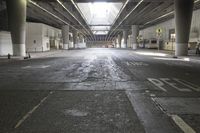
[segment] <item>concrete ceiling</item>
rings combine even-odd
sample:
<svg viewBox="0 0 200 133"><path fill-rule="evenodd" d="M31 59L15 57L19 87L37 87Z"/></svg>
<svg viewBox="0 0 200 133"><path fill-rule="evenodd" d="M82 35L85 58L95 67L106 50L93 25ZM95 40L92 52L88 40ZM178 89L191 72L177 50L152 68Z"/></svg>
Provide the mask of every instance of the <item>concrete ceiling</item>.
<svg viewBox="0 0 200 133"><path fill-rule="evenodd" d="M71 30L76 29L87 36L94 39L90 27L95 25L88 25L87 22L79 10L76 6L77 3L82 2L120 2L126 3L126 0L59 0L60 4L57 0L33 0L37 5L30 2L28 3L27 14L27 21L34 22L39 22L54 26L54 27L61 28L62 25L67 24L71 25ZM173 0L143 0L141 3L141 0L129 0L125 7L118 16L114 24L107 26L111 26L111 29L107 37L106 35L103 39L111 37L111 38L122 31L122 29L130 29L131 25L137 24L141 26L141 28L147 27L166 20L173 18L174 14L173 13L174 9ZM1 30L8 30L7 21L7 15L6 11L5 0L0 0L0 26ZM195 10L200 8L200 2L196 2L194 9ZM99 26L104 26L100 24Z"/></svg>

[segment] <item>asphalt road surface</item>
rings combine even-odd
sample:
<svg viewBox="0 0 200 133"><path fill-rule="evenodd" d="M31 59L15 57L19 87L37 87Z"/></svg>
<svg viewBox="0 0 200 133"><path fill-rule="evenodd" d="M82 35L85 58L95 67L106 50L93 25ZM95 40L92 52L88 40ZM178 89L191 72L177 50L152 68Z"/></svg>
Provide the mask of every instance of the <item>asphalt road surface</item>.
<svg viewBox="0 0 200 133"><path fill-rule="evenodd" d="M175 59L165 54L151 51L136 51L124 49L102 49L89 49L65 51L58 52L38 58L0 63L0 133L146 133L200 133L200 63L181 58Z"/></svg>

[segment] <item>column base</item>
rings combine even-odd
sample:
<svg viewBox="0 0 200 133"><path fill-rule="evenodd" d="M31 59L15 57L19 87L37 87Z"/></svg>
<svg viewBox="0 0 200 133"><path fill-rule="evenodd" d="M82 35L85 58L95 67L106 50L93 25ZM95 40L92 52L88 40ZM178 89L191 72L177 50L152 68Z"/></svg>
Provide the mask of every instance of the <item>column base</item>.
<svg viewBox="0 0 200 133"><path fill-rule="evenodd" d="M122 48L127 48L127 44L125 42L122 46Z"/></svg>
<svg viewBox="0 0 200 133"><path fill-rule="evenodd" d="M137 48L137 44L133 44L132 47L132 49L136 50Z"/></svg>
<svg viewBox="0 0 200 133"><path fill-rule="evenodd" d="M25 44L13 44L13 56L21 56L25 57L26 55L26 53Z"/></svg>
<svg viewBox="0 0 200 133"><path fill-rule="evenodd" d="M67 44L63 44L63 49L68 50L70 48L68 46L70 45Z"/></svg>
<svg viewBox="0 0 200 133"><path fill-rule="evenodd" d="M187 56L188 54L188 43L176 43L175 51L175 55L178 56Z"/></svg>
<svg viewBox="0 0 200 133"><path fill-rule="evenodd" d="M74 43L73 48L77 48L77 44L75 44Z"/></svg>

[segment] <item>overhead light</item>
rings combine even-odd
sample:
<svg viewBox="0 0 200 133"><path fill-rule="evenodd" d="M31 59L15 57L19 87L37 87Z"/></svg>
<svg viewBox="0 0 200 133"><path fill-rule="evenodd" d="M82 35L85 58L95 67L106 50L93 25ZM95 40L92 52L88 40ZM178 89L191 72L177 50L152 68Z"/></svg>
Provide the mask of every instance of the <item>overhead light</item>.
<svg viewBox="0 0 200 133"><path fill-rule="evenodd" d="M126 1L123 5L115 19L113 23L112 22L112 27L110 28L112 28L119 17L126 6L128 4L129 0L126 0ZM107 40L108 35L104 38ZM112 32L111 31L111 33L112 33ZM110 38L110 35L109 36Z"/></svg>
<svg viewBox="0 0 200 133"><path fill-rule="evenodd" d="M159 17L144 24L145 25L149 24L163 18L173 14L175 12L173 11L171 12L170 12Z"/></svg>
<svg viewBox="0 0 200 133"><path fill-rule="evenodd" d="M67 25L68 25L76 30L79 30L77 29L73 26L68 23L59 17L49 11L42 7L38 4L35 2L31 0L29 0L29 2L42 10L46 12L60 21ZM81 33L84 35L82 32Z"/></svg>
<svg viewBox="0 0 200 133"><path fill-rule="evenodd" d="M69 14L82 26L88 33L89 35L90 33L85 27L74 15L74 14L71 13L60 0L57 0L57 1Z"/></svg>
<svg viewBox="0 0 200 133"><path fill-rule="evenodd" d="M113 31L110 33L111 36L113 32L114 31L128 18L131 14L131 13L137 9L144 0L140 0L134 8L125 16L122 20L114 29L115 30L111 30Z"/></svg>
<svg viewBox="0 0 200 133"><path fill-rule="evenodd" d="M145 25L149 24L163 18L173 14L175 12L173 11L170 12L159 17L155 19L144 24ZM195 0L194 3L200 2L200 0Z"/></svg>

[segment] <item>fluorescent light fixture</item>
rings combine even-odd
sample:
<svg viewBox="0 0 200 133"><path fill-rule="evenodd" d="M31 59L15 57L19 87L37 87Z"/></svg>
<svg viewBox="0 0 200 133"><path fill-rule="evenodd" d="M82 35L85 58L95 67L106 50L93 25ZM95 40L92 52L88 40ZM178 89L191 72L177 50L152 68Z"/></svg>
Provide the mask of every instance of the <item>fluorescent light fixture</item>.
<svg viewBox="0 0 200 133"><path fill-rule="evenodd" d="M159 17L155 19L144 24L145 25L149 24L163 18L173 14L175 12L173 11L171 12L170 12ZM200 0L196 0L196 1L193 2L196 3L200 2Z"/></svg>
<svg viewBox="0 0 200 133"><path fill-rule="evenodd" d="M171 12L170 12L159 17L144 24L145 25L149 24L163 18L173 14L175 12L173 11Z"/></svg>
<svg viewBox="0 0 200 133"><path fill-rule="evenodd" d="M52 13L46 9L42 7L38 4L35 2L31 0L29 0L30 3L37 7L46 12L57 19L65 24L70 26L71 27L76 30L79 30L77 29L73 26L68 23L59 17ZM84 35L84 34L82 31L81 33Z"/></svg>
<svg viewBox="0 0 200 133"><path fill-rule="evenodd" d="M68 10L63 3L59 0L56 1L70 14L81 26L82 26L89 35L90 33L80 21L75 17L73 13L70 13L72 12Z"/></svg>
<svg viewBox="0 0 200 133"><path fill-rule="evenodd" d="M134 8L125 16L122 20L111 32L109 36L112 35L112 34L124 21L130 16L132 12L136 10L144 0L140 0Z"/></svg>

